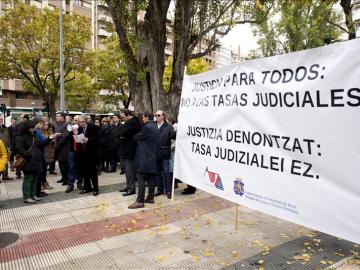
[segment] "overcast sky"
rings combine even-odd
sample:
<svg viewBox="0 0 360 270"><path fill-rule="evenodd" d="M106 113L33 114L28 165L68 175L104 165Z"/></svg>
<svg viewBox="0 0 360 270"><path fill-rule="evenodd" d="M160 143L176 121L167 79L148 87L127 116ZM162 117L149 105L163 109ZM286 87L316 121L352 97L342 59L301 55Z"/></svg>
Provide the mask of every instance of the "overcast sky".
<svg viewBox="0 0 360 270"><path fill-rule="evenodd" d="M221 41L224 46L224 47L233 49L233 50L237 51L237 48L239 44L240 46L240 52L241 56L244 56L248 54L251 49L259 48L258 47L256 42L256 38L253 35L249 24L244 24L246 25L238 25L233 28L229 33L229 34L222 38Z"/></svg>

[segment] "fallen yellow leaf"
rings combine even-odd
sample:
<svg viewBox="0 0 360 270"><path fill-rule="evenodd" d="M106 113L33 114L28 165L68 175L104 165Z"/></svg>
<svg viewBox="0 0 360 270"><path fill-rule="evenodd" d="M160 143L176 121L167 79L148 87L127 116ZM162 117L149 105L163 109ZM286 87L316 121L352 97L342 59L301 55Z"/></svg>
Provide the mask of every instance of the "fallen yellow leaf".
<svg viewBox="0 0 360 270"><path fill-rule="evenodd" d="M165 260L165 256L161 256L156 259L160 262L161 262Z"/></svg>

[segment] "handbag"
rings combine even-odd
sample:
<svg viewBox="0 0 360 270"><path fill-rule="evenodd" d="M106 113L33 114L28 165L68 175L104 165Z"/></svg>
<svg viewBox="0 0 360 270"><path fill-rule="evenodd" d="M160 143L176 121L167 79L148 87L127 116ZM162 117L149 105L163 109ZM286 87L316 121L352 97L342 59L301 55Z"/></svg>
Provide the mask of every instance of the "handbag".
<svg viewBox="0 0 360 270"><path fill-rule="evenodd" d="M25 164L26 161L24 157L20 154L16 154L14 157L14 161L13 166L16 170L21 170ZM27 151L27 153L31 151L33 147L35 139L33 137L33 141L31 146Z"/></svg>

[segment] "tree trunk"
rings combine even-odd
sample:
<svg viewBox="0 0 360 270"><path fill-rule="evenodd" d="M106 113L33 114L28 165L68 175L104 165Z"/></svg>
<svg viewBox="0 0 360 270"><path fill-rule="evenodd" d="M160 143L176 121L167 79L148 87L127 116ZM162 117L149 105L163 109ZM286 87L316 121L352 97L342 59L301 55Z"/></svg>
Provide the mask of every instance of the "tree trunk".
<svg viewBox="0 0 360 270"><path fill-rule="evenodd" d="M356 31L352 15L351 0L341 0L340 3L341 6L344 12L346 21L346 25L348 29L348 39L350 40L356 38Z"/></svg>
<svg viewBox="0 0 360 270"><path fill-rule="evenodd" d="M167 100L164 93L163 84L163 77L165 66L165 51L167 34L166 30L167 22L167 11L171 0L155 0L153 1L149 1L149 5L146 11L143 27L139 28L139 35L143 43L138 54L138 61L141 62L143 67L148 67L144 70L146 71L145 82L143 86L142 93L148 99L141 99L149 103L145 107L151 112L158 110L164 110L167 106Z"/></svg>
<svg viewBox="0 0 360 270"><path fill-rule="evenodd" d="M147 111L152 112L163 107L166 101L164 94L162 81L165 65L166 30L167 16L167 12L170 4L170 0L154 0L148 1L148 5L143 23L132 27L136 30L137 40L141 41L134 56L130 43L126 35L127 25L122 25L121 17L123 16L123 12L120 8L119 0L113 2L106 0L110 9L119 38L120 42L120 46L125 55L126 62L129 68L128 77L129 88L132 94L134 106L136 112L142 112Z"/></svg>
<svg viewBox="0 0 360 270"><path fill-rule="evenodd" d="M194 11L194 0L177 0L175 10L174 35L174 52L172 70L172 74L170 83L169 100L169 108L168 108L175 117L177 117L179 109L182 87L184 74L188 59L188 49L190 45L190 38L191 20L188 18L192 18Z"/></svg>
<svg viewBox="0 0 360 270"><path fill-rule="evenodd" d="M48 104L49 115L49 119L51 119L51 123L56 123L56 96L50 94L47 99L46 101Z"/></svg>

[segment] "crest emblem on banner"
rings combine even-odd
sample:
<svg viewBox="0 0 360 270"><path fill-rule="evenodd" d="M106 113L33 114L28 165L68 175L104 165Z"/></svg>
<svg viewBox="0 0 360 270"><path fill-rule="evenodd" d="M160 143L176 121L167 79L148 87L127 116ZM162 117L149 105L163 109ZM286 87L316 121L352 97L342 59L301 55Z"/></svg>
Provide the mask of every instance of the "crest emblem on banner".
<svg viewBox="0 0 360 270"><path fill-rule="evenodd" d="M208 167L206 167L204 174L205 177L206 173L211 184L213 184L217 189L224 190L220 175L218 173L212 172L208 170Z"/></svg>
<svg viewBox="0 0 360 270"><path fill-rule="evenodd" d="M235 194L242 196L243 196L245 191L244 186L246 185L242 182L241 178L236 178L236 180L234 182L234 190Z"/></svg>

